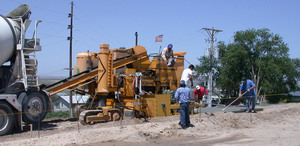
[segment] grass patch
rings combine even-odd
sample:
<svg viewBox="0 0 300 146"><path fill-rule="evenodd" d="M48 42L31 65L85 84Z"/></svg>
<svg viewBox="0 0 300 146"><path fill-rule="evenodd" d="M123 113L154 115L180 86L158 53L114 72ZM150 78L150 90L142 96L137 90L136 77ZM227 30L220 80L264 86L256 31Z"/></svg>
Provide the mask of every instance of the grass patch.
<svg viewBox="0 0 300 146"><path fill-rule="evenodd" d="M69 116L69 111L60 111L56 112L48 112L45 118L47 119L48 118L68 118Z"/></svg>
<svg viewBox="0 0 300 146"><path fill-rule="evenodd" d="M298 98L294 98L290 100L290 102L295 103L299 103L300 101L300 99Z"/></svg>

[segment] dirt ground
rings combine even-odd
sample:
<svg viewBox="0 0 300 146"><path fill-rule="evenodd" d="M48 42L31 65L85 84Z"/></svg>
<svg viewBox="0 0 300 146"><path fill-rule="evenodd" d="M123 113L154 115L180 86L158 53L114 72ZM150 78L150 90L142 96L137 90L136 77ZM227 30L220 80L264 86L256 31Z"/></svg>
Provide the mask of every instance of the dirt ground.
<svg viewBox="0 0 300 146"><path fill-rule="evenodd" d="M217 112L213 114L199 114L191 115L191 122L196 126L182 130L178 124L179 120L179 116L151 118L147 123L143 119L129 118L119 121L83 126L74 120L64 119L53 119L44 121L39 128L42 130L35 130L30 132L29 127L24 127L24 131L17 133L0 137L0 145L89 145L102 145L106 146L117 145L173 145L225 145L259 145L263 146L268 145L279 145L300 146L300 103L285 104L264 106L256 106L259 108L263 108L263 110L256 113L249 113Z"/></svg>

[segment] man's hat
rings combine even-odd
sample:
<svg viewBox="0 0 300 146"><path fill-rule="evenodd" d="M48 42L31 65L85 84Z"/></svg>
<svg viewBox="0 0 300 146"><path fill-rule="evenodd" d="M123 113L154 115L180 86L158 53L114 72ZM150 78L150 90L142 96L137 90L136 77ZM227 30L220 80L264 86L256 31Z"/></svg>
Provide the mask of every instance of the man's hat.
<svg viewBox="0 0 300 146"><path fill-rule="evenodd" d="M174 45L170 44L169 43L168 48L172 48L173 46Z"/></svg>
<svg viewBox="0 0 300 146"><path fill-rule="evenodd" d="M181 85L179 86L185 86L185 81L183 80L181 80L179 84Z"/></svg>
<svg viewBox="0 0 300 146"><path fill-rule="evenodd" d="M248 78L243 77L241 83L244 83L247 79Z"/></svg>
<svg viewBox="0 0 300 146"><path fill-rule="evenodd" d="M199 84L198 86L197 84L196 89L199 90L200 88Z"/></svg>

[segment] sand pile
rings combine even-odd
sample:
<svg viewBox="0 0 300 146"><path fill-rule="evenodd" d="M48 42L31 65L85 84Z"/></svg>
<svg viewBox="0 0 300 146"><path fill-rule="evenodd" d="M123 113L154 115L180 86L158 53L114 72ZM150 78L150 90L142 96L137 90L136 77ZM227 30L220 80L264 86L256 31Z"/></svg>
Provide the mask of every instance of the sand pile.
<svg viewBox="0 0 300 146"><path fill-rule="evenodd" d="M298 145L300 142L298 138L300 135L300 103L292 103L290 104L284 104L259 107L264 109L256 113L235 113L229 112L227 113L219 112L212 114L200 114L191 115L191 123L195 125L193 128L183 129L178 125L179 120L179 116L153 118L146 122L141 119L134 119L128 118L122 121L118 121L106 123L100 123L93 125L83 126L74 121L55 120L43 122L49 126L42 126L43 130L39 131L40 137L38 137L38 131L33 131L32 136L29 131L0 137L1 145L100 145L142 145L180 145L184 144L195 145L199 145L199 143L206 145L243 145L247 144L256 145Z"/></svg>

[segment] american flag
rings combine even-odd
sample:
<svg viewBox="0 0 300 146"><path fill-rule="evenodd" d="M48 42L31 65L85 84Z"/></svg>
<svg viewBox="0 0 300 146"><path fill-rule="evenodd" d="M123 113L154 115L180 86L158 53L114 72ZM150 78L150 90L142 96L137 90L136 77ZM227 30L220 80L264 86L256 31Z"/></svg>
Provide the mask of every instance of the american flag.
<svg viewBox="0 0 300 146"><path fill-rule="evenodd" d="M159 35L155 38L155 42L162 42L163 35Z"/></svg>

